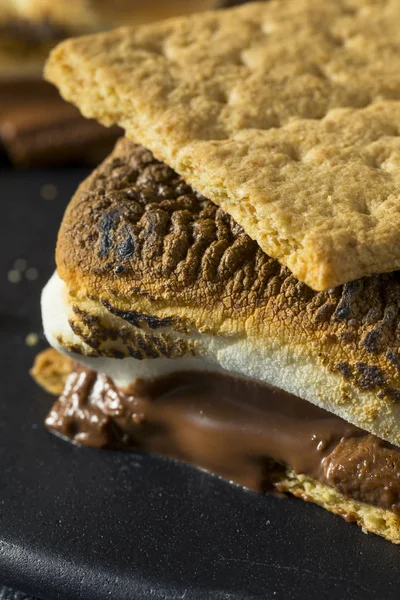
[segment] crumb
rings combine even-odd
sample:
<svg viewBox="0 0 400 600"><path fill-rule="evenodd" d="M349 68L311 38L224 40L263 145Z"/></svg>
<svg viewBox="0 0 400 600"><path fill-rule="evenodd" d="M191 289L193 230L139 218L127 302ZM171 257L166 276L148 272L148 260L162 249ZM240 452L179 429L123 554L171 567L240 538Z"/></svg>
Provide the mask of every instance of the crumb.
<svg viewBox="0 0 400 600"><path fill-rule="evenodd" d="M26 345L30 347L36 346L39 342L39 337L37 333L33 332L31 332L26 336L25 341Z"/></svg>
<svg viewBox="0 0 400 600"><path fill-rule="evenodd" d="M13 266L16 271L23 272L27 267L27 262L25 259L19 258L20 259L16 259Z"/></svg>
<svg viewBox="0 0 400 600"><path fill-rule="evenodd" d="M31 268L28 268L25 275L28 280L32 281L37 279L39 274L37 269L33 267L29 267Z"/></svg>
<svg viewBox="0 0 400 600"><path fill-rule="evenodd" d="M40 193L41 197L46 200L53 200L57 197L58 193L58 191L55 185L51 184L46 184L42 186Z"/></svg>
<svg viewBox="0 0 400 600"><path fill-rule="evenodd" d="M20 282L21 278L21 275L19 271L14 269L13 269L8 272L8 281L11 283L16 283Z"/></svg>

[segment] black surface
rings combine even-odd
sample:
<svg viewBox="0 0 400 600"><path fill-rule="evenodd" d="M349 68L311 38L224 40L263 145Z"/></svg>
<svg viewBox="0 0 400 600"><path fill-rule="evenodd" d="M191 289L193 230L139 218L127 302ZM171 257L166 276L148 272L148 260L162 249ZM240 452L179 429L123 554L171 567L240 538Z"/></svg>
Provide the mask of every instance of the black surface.
<svg viewBox="0 0 400 600"><path fill-rule="evenodd" d="M24 594L23 592L20 592L4 586L0 586L0 600L35 600L32 596Z"/></svg>
<svg viewBox="0 0 400 600"><path fill-rule="evenodd" d="M250 493L194 469L165 460L139 455L77 448L47 433L41 424L52 400L29 379L28 371L37 349L25 346L25 336L32 331L40 331L39 290L54 269L53 252L58 224L67 199L84 175L85 171L16 174L3 169L0 174L0 189L2 213L0 263L1 282L0 311L1 350L0 440L0 581L45 600L118 600L293 599L398 599L400 594L400 548L372 535L366 536L357 527L310 504ZM39 281L10 284L6 275L16 258L25 258L40 271ZM40 197L40 187L46 183L56 184L60 193L57 199L48 202Z"/></svg>

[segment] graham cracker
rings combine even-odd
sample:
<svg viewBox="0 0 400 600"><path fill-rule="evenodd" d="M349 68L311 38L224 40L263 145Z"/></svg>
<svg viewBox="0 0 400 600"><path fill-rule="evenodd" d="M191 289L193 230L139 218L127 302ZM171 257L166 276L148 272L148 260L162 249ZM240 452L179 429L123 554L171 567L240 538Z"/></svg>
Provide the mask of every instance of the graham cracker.
<svg viewBox="0 0 400 600"><path fill-rule="evenodd" d="M400 267L400 136L400 13L397 0L277 0L266 3L254 3L228 10L205 13L135 28L122 28L109 33L63 42L52 54L46 68L46 77L57 85L64 97L78 105L85 116L97 118L101 123L122 125L130 138L150 149L154 155L174 168L194 188L229 212L266 253L288 266L296 277L319 291L370 274L392 271Z"/></svg>

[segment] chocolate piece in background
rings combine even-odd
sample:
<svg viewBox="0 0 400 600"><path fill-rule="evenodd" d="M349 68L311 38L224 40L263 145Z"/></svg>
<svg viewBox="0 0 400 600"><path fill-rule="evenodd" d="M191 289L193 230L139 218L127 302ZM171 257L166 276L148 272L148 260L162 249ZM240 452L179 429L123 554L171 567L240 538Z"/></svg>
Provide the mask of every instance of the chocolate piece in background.
<svg viewBox="0 0 400 600"><path fill-rule="evenodd" d="M15 166L27 167L36 166L52 166L73 163L81 163L95 165L109 153L121 133L117 127L106 128L91 120L85 119L75 107L63 101L54 87L43 81L37 80L26 80L12 81L0 81L0 144L2 151Z"/></svg>

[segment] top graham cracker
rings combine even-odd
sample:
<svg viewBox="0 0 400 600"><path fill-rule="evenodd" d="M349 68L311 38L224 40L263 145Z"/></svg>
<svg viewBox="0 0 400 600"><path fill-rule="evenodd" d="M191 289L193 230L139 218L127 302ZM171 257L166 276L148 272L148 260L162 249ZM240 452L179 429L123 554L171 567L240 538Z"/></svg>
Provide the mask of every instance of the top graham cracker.
<svg viewBox="0 0 400 600"><path fill-rule="evenodd" d="M190 185L230 213L265 252L287 266L299 280L320 291L364 276L400 269L400 0L274 0L266 3L252 3L233 9L216 11L65 41L52 52L46 67L46 78L57 85L65 98L77 105L85 116L95 118L107 125L120 124L129 138L151 150L155 156L175 169Z"/></svg>

